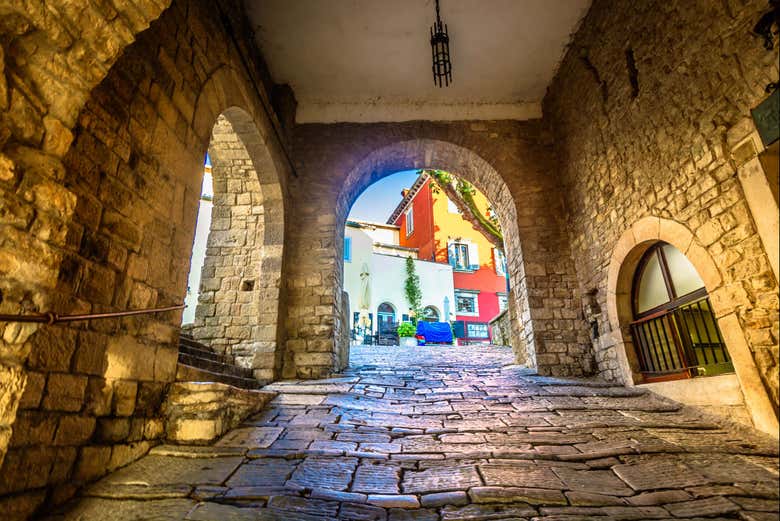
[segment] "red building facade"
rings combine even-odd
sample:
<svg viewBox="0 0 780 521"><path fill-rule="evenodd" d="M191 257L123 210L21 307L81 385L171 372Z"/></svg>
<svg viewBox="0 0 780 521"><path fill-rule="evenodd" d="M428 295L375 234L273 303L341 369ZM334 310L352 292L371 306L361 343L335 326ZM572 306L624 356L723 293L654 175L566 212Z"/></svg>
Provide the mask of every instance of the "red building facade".
<svg viewBox="0 0 780 521"><path fill-rule="evenodd" d="M462 332L461 344L485 343L490 341L489 321L505 308L507 296L506 268L503 254L462 216L453 203L436 186L427 175L422 174L410 189L402 192L402 199L387 222L400 227L400 245L418 249L419 259L452 264L456 302L443 314L456 321L455 334ZM478 209L487 214L490 204L480 192L475 197ZM444 315L439 320L447 320Z"/></svg>

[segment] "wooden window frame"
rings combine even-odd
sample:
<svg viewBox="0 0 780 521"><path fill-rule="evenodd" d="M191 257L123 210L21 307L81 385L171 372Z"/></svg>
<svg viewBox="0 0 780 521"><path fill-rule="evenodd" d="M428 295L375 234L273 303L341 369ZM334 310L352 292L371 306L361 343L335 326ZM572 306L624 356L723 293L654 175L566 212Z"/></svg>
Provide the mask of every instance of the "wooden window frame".
<svg viewBox="0 0 780 521"><path fill-rule="evenodd" d="M452 250L455 257L452 265L455 270L460 271L473 271L469 269L470 263L469 244L464 242L459 242L455 241L457 242L452 242ZM465 260L465 265L462 266L458 265L458 252L459 248L463 248L464 254L461 259Z"/></svg>
<svg viewBox="0 0 780 521"><path fill-rule="evenodd" d="M414 210L412 205L405 212L405 225L406 237L410 237L414 232Z"/></svg>
<svg viewBox="0 0 780 521"><path fill-rule="evenodd" d="M677 295L671 276L667 260L663 249L668 243L661 241L651 246L644 254L635 272L632 284L632 312L635 320L638 320L656 315L661 315L671 310L707 296L706 286L683 295ZM648 310L642 312L638 312L638 301L641 279L653 255L658 257L661 272L667 291L669 297L669 301Z"/></svg>

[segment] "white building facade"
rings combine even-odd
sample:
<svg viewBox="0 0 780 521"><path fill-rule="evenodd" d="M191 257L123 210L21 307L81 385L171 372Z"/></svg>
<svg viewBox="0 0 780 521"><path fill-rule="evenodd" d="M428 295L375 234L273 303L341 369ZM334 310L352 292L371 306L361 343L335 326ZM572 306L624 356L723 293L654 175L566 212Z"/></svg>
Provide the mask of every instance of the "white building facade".
<svg viewBox="0 0 780 521"><path fill-rule="evenodd" d="M416 272L419 277L425 318L434 321L448 322L454 319L454 307L455 298L452 267L448 264L417 260L417 250L398 246L398 227L385 224L355 221L348 221L345 231L344 262L344 286L349 298L351 314L351 329L362 334L373 334L382 333L396 327L398 323L409 320L410 305L405 296L406 257L414 258Z"/></svg>

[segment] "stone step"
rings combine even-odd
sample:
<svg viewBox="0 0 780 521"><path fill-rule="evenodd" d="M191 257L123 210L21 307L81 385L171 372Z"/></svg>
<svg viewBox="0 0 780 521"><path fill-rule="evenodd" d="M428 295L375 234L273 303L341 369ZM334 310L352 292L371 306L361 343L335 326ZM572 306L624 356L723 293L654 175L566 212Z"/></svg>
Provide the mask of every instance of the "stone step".
<svg viewBox="0 0 780 521"><path fill-rule="evenodd" d="M256 389L260 387L260 383L253 378L250 378L215 372L192 366L179 362L177 368L177 381L184 382L218 382L223 383L244 389Z"/></svg>
<svg viewBox="0 0 780 521"><path fill-rule="evenodd" d="M186 344L180 343L178 352L183 353L203 359L230 365L233 365L233 358L227 355L214 352L210 350L206 350L191 346Z"/></svg>
<svg viewBox="0 0 780 521"><path fill-rule="evenodd" d="M212 347L199 341L188 335L181 333L179 339L179 344L181 345L200 350L214 352Z"/></svg>
<svg viewBox="0 0 780 521"><path fill-rule="evenodd" d="M240 367L235 365L200 357L180 350L178 360L182 363L186 365L206 370L211 372L246 378L253 378L253 374L252 369Z"/></svg>
<svg viewBox="0 0 780 521"><path fill-rule="evenodd" d="M251 369L237 366L233 357L227 354L217 353L209 346L196 340L189 335L182 333L179 340L179 368L177 375L177 381L210 381L224 383L246 389L257 389L261 384L255 380Z"/></svg>
<svg viewBox="0 0 780 521"><path fill-rule="evenodd" d="M180 444L194 444L201 445L213 442L218 437L237 426L249 416L260 411L277 395L273 392L239 388L219 382L178 382L171 386L163 407L167 417L166 433L168 441ZM228 446L224 446L224 442L217 447L184 447L171 445L157 449L156 454L161 456L190 458L243 457L247 449L241 446L245 439L246 429L240 429L229 435ZM283 429L278 427L266 430L267 435L259 439L257 435L252 436L253 445L266 449L281 433ZM226 517L218 516L208 519L227 519Z"/></svg>

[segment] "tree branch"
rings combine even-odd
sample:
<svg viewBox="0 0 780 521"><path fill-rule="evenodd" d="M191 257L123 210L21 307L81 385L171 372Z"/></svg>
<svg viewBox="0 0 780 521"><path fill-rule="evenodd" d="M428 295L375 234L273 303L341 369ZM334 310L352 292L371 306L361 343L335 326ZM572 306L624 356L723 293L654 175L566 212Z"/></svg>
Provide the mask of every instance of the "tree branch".
<svg viewBox="0 0 780 521"><path fill-rule="evenodd" d="M460 180L458 188L452 184L453 178L447 173L437 170L422 170L421 173L427 174L441 191L454 203L464 218L492 244L503 251L503 235L499 227L480 211L473 196L473 187Z"/></svg>

